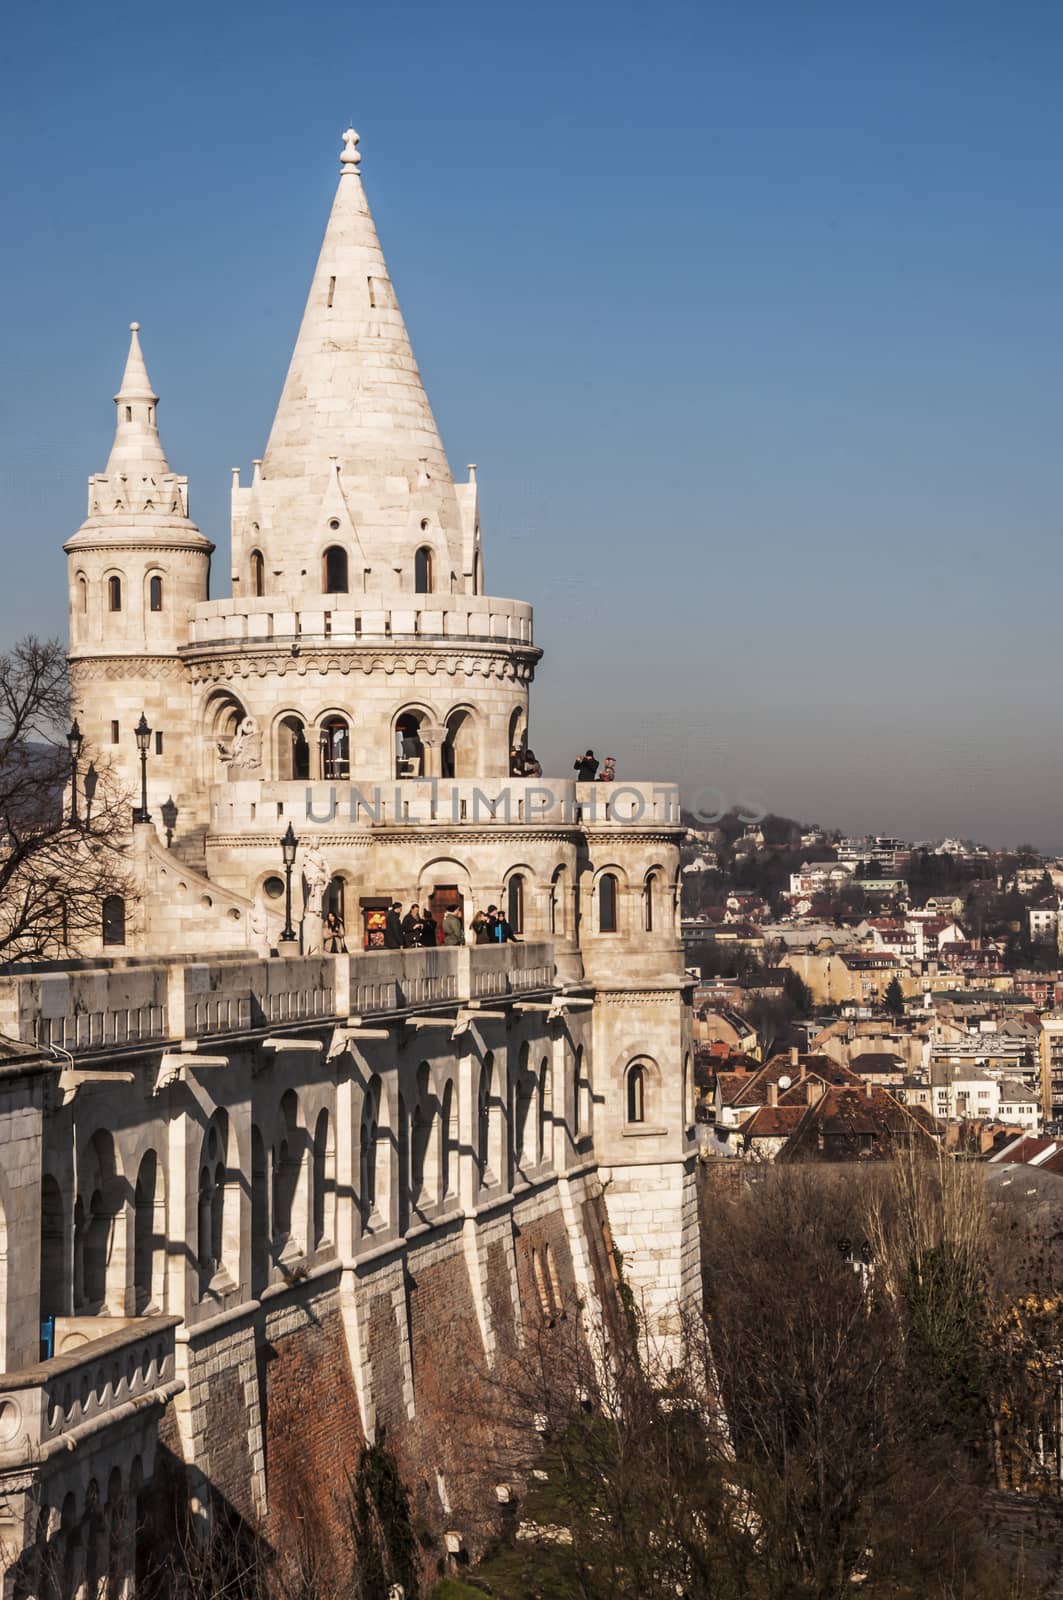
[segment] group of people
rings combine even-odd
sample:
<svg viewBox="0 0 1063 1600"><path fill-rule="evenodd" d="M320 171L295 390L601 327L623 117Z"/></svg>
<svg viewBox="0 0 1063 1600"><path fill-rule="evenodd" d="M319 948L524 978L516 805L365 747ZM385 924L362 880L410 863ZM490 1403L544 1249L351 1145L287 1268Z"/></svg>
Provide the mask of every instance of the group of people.
<svg viewBox="0 0 1063 1600"><path fill-rule="evenodd" d="M616 759L608 755L601 764L601 768L599 772L599 763L592 750L588 749L582 756L578 756L573 764L579 782L614 782L616 777Z"/></svg>
<svg viewBox="0 0 1063 1600"><path fill-rule="evenodd" d="M510 775L524 777L542 777L542 767L531 748L524 745L512 747L510 754Z"/></svg>
<svg viewBox="0 0 1063 1600"><path fill-rule="evenodd" d="M486 912L479 911L472 917L467 936L460 909L448 906L439 922L427 909L423 910L416 904L412 904L403 917L401 902L395 901L389 906L385 919L383 947L390 950L443 946L459 946L467 943L488 944L515 941L516 936L509 922L496 905L489 905Z"/></svg>

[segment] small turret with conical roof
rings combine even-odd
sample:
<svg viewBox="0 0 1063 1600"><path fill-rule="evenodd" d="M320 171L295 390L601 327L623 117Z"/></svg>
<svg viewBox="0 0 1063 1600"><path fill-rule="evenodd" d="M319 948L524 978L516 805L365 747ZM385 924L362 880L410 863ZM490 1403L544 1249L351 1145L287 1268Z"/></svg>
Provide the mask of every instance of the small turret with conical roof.
<svg viewBox="0 0 1063 1600"><path fill-rule="evenodd" d="M149 378L140 344L138 322L132 322L126 367L115 399L115 435L105 470L88 478L88 515L78 532L64 547L69 557L72 656L171 652L187 641L192 605L207 598L211 545L188 516L188 479L172 472L157 428L158 397Z"/></svg>
<svg viewBox="0 0 1063 1600"><path fill-rule="evenodd" d="M193 607L208 598L212 546L188 516L188 481L171 470L158 430L158 397L147 372L139 338L139 324L132 322L126 367L116 396L115 434L105 470L89 477L87 517L66 546L69 580L71 693L89 744L107 750L120 774L135 786L137 753L132 730L142 710L158 735L156 745L174 756L163 797L180 789L175 774L194 771L195 741L190 739L189 687L178 652L188 641Z"/></svg>

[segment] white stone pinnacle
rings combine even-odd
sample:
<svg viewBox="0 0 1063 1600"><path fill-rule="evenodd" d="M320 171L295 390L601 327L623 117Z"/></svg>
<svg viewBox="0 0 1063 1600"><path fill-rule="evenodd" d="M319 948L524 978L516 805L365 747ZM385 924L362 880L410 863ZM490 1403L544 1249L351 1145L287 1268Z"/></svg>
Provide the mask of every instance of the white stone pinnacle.
<svg viewBox="0 0 1063 1600"><path fill-rule="evenodd" d="M359 135L352 127L348 127L343 136L344 148L340 156L341 173L353 172L357 173L360 167L361 155L357 148L360 141Z"/></svg>

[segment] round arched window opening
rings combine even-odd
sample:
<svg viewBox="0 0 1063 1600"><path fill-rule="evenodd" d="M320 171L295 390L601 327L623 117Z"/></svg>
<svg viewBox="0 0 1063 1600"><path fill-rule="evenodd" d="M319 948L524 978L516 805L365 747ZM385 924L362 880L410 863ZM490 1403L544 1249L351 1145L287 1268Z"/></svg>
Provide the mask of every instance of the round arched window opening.
<svg viewBox="0 0 1063 1600"><path fill-rule="evenodd" d="M509 878L507 889L507 919L514 934L521 935L524 931L524 893L525 881L522 874L516 873Z"/></svg>
<svg viewBox="0 0 1063 1600"><path fill-rule="evenodd" d="M336 545L326 548L322 558L324 593L348 593L348 560L346 551L341 546Z"/></svg>
<svg viewBox="0 0 1063 1600"><path fill-rule="evenodd" d="M108 604L110 612L120 612L122 608L122 585L121 578L117 576L111 576L108 580Z"/></svg>
<svg viewBox="0 0 1063 1600"><path fill-rule="evenodd" d="M281 877L273 875L266 878L262 886L263 893L267 898L276 900L282 898L285 893L285 882Z"/></svg>
<svg viewBox="0 0 1063 1600"><path fill-rule="evenodd" d="M415 589L417 593L427 594L433 592L433 561L432 552L427 546L422 546L415 553Z"/></svg>
<svg viewBox="0 0 1063 1600"><path fill-rule="evenodd" d="M264 559L261 551L256 549L251 552L250 562L251 588L254 596L259 597L264 596L265 584L265 578Z"/></svg>
<svg viewBox="0 0 1063 1600"><path fill-rule="evenodd" d="M605 873L599 881L598 894L598 932L603 933L616 933L618 925L618 880L614 873Z"/></svg>
<svg viewBox="0 0 1063 1600"><path fill-rule="evenodd" d="M627 1093L626 1100L627 1120L629 1124L642 1124L645 1120L646 1076L645 1069L641 1064L636 1064L629 1068L627 1076Z"/></svg>
<svg viewBox="0 0 1063 1600"><path fill-rule="evenodd" d="M163 581L161 575L151 575L149 582L149 608L151 612L158 613L163 610Z"/></svg>

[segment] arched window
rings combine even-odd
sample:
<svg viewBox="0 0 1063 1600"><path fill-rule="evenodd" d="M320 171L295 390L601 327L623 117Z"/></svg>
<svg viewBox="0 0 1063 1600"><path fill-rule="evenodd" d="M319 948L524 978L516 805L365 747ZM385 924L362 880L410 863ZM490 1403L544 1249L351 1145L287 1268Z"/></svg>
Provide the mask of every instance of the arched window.
<svg viewBox="0 0 1063 1600"><path fill-rule="evenodd" d="M415 555L415 591L420 594L433 593L433 558L431 549L427 547L419 547Z"/></svg>
<svg viewBox="0 0 1063 1600"><path fill-rule="evenodd" d="M515 872L508 880L507 891L507 918L514 934L521 935L524 931L524 876Z"/></svg>
<svg viewBox="0 0 1063 1600"><path fill-rule="evenodd" d="M251 593L255 596L263 596L265 591L265 576L264 559L261 551L256 549L251 552L250 559L250 575Z"/></svg>
<svg viewBox="0 0 1063 1600"><path fill-rule="evenodd" d="M618 880L614 873L604 873L599 881L598 890L598 932L603 933L616 933L618 925Z"/></svg>
<svg viewBox="0 0 1063 1600"><path fill-rule="evenodd" d="M457 1147L456 1106L453 1082L448 1080L441 1100L440 1127L440 1142L441 1160L440 1164L441 1188L441 1195L445 1199L454 1193L456 1172L453 1155Z"/></svg>
<svg viewBox="0 0 1063 1600"><path fill-rule="evenodd" d="M278 731L278 767L280 780L310 780L310 747L306 738L304 725L299 717L293 715L284 718Z"/></svg>
<svg viewBox="0 0 1063 1600"><path fill-rule="evenodd" d="M265 1143L258 1127L252 1124L251 1133L251 1292L253 1297L259 1297L269 1281L269 1177Z"/></svg>
<svg viewBox="0 0 1063 1600"><path fill-rule="evenodd" d="M377 1199L377 1161L378 1127L382 1087L380 1077L374 1076L367 1087L362 1112L360 1143L360 1196L363 1225L368 1221L376 1207Z"/></svg>
<svg viewBox="0 0 1063 1600"><path fill-rule="evenodd" d="M587 1130L587 1115L585 1101L584 1062L584 1048L581 1044L576 1049L573 1067L573 1138L580 1139Z"/></svg>
<svg viewBox="0 0 1063 1600"><path fill-rule="evenodd" d="M474 592L478 594L482 593L483 587L483 577L482 556L480 552L477 552L474 571Z"/></svg>
<svg viewBox="0 0 1063 1600"><path fill-rule="evenodd" d="M329 1147L329 1118L327 1110L321 1110L316 1124L313 1151L313 1248L317 1249L330 1240L334 1231L332 1218L335 1188L332 1166L332 1156Z"/></svg>
<svg viewBox="0 0 1063 1600"><path fill-rule="evenodd" d="M322 779L346 781L350 773L349 750L349 728L346 719L338 715L329 717L321 724L319 732L319 754Z"/></svg>
<svg viewBox="0 0 1063 1600"><path fill-rule="evenodd" d="M637 1063L628 1068L626 1087L626 1119L629 1124L642 1124L645 1120L646 1074L644 1066Z"/></svg>
<svg viewBox="0 0 1063 1600"><path fill-rule="evenodd" d="M224 1112L220 1111L214 1115L204 1138L200 1167L198 1201L198 1228L197 1251L201 1290L205 1295L213 1278L222 1270L225 1247L225 1205L228 1177L227 1164L228 1122Z"/></svg>
<svg viewBox="0 0 1063 1600"><path fill-rule="evenodd" d="M643 889L643 911L644 931L652 932L654 928L654 902L657 891L658 877L657 872L650 872L646 877Z"/></svg>
<svg viewBox="0 0 1063 1600"><path fill-rule="evenodd" d="M108 1298L108 1270L111 1264L116 1220L122 1206L122 1189L116 1170L113 1140L109 1132L101 1129L92 1136L79 1176L79 1188L90 1196L81 1231L81 1281L83 1308L98 1312L104 1308Z"/></svg>
<svg viewBox="0 0 1063 1600"><path fill-rule="evenodd" d="M410 712L399 717L396 723L396 778L417 778L423 774L424 749L420 734L421 717L418 713Z"/></svg>
<svg viewBox="0 0 1063 1600"><path fill-rule="evenodd" d="M458 710L451 713L446 720L444 741L441 747L441 775L445 778L466 778L477 776L476 732L473 714L466 710Z"/></svg>
<svg viewBox="0 0 1063 1600"><path fill-rule="evenodd" d="M66 1252L66 1215L62 1192L59 1185L51 1175L45 1174L41 1180L40 1195L41 1220L40 1259L40 1315L42 1322L48 1318L66 1313L68 1306L68 1270Z"/></svg>
<svg viewBox="0 0 1063 1600"><path fill-rule="evenodd" d="M323 587L325 593L348 593L348 558L344 547L334 545L327 548L323 556Z"/></svg>
<svg viewBox="0 0 1063 1600"><path fill-rule="evenodd" d="M156 613L163 611L163 581L161 575L155 574L150 577L149 584L149 610Z"/></svg>
<svg viewBox="0 0 1063 1600"><path fill-rule="evenodd" d="M124 945L126 941L126 918L125 901L123 897L117 894L106 896L102 903L102 941L104 945Z"/></svg>
<svg viewBox="0 0 1063 1600"><path fill-rule="evenodd" d="M540 1163L553 1158L553 1129L550 1115L551 1083L549 1060L544 1057L540 1066L538 1084L538 1119L537 1142L537 1159Z"/></svg>
<svg viewBox="0 0 1063 1600"><path fill-rule="evenodd" d="M77 580L78 611L83 615L88 613L88 585L86 577L82 574L79 574Z"/></svg>
<svg viewBox="0 0 1063 1600"><path fill-rule="evenodd" d="M294 1243L298 1248L296 1206L302 1167L302 1131L299 1125L298 1100L294 1090L287 1090L281 1100L281 1136L274 1152L273 1204L274 1240L278 1244Z"/></svg>
<svg viewBox="0 0 1063 1600"><path fill-rule="evenodd" d="M477 1157L481 1183L486 1183L490 1167L491 1151L491 1124L493 1077L493 1055L489 1051L485 1056L480 1076L478 1097L477 1140Z"/></svg>
<svg viewBox="0 0 1063 1600"><path fill-rule="evenodd" d="M563 865L555 870L551 881L549 911L549 930L552 935L564 936L566 924L566 907L565 903L566 887L566 872Z"/></svg>
<svg viewBox="0 0 1063 1600"><path fill-rule="evenodd" d="M136 1183L134 1205L134 1310L137 1315L143 1314L153 1302L157 1262L161 1246L160 1230L157 1226L156 1210L158 1197L158 1161L154 1151L149 1151L142 1160Z"/></svg>
<svg viewBox="0 0 1063 1600"><path fill-rule="evenodd" d="M411 1144L411 1186L414 1203L420 1207L433 1205L438 1198L438 1168L436 1150L436 1104L431 1083L430 1069L426 1062L422 1062L418 1070L418 1096L414 1113Z"/></svg>
<svg viewBox="0 0 1063 1600"><path fill-rule="evenodd" d="M120 576L112 575L108 580L108 607L111 612L120 612L122 608L122 582Z"/></svg>

